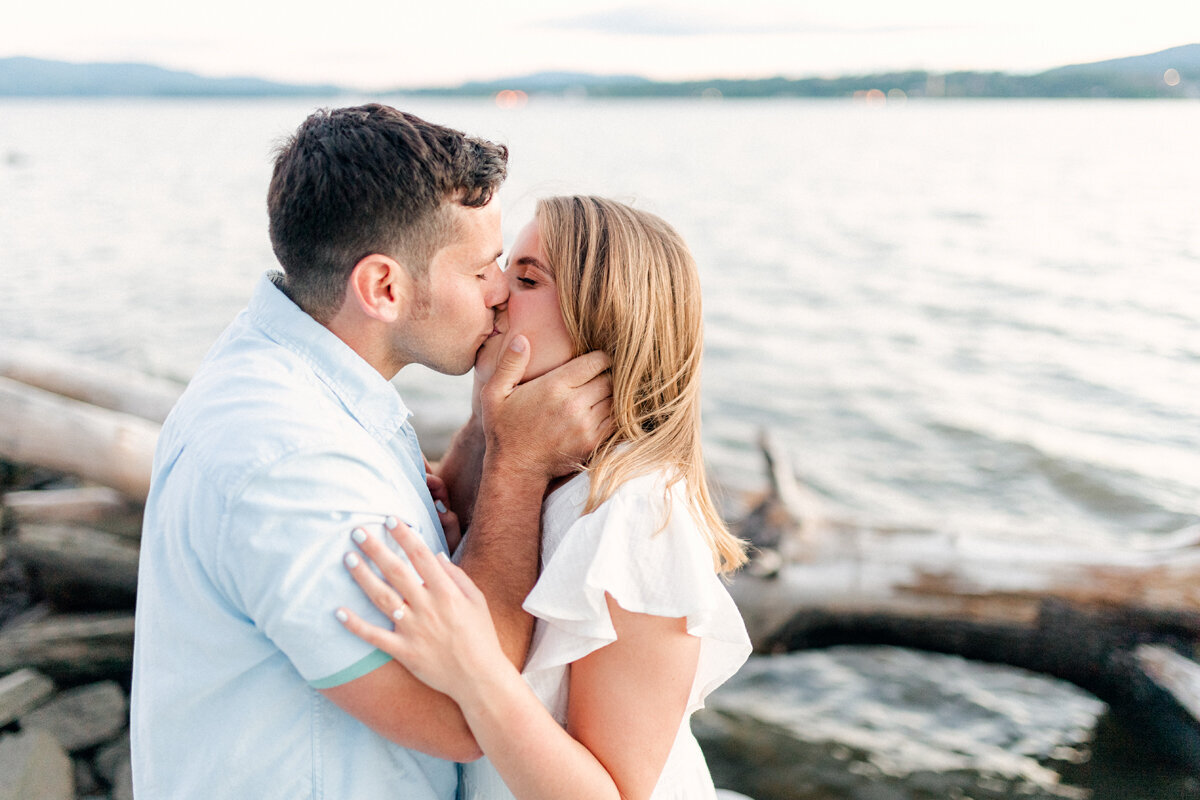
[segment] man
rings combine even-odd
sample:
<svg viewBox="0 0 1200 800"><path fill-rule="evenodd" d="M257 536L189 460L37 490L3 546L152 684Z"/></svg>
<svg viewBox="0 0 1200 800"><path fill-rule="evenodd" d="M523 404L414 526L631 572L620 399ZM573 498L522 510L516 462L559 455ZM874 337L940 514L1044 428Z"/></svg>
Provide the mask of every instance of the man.
<svg viewBox="0 0 1200 800"><path fill-rule="evenodd" d="M140 799L453 798L456 788L455 760L470 760L480 753L455 704L340 627L332 613L339 604L381 621L341 564L353 528L362 525L381 536L387 516L405 520L437 551L447 547L426 483L421 453L403 402L388 381L403 367L416 362L446 373L466 373L508 295L498 262L502 247L496 191L506 172L507 150L378 104L314 113L278 153L268 198L272 244L284 272L260 280L248 307L216 342L162 430L145 517L140 571L131 720L135 793ZM482 394L486 452L473 522L458 559L486 593L507 653L522 664L533 623L519 606L536 578L540 503L548 481L585 455L608 424L607 358L588 354L520 387L529 344L519 338ZM457 441L483 449L476 434Z"/></svg>

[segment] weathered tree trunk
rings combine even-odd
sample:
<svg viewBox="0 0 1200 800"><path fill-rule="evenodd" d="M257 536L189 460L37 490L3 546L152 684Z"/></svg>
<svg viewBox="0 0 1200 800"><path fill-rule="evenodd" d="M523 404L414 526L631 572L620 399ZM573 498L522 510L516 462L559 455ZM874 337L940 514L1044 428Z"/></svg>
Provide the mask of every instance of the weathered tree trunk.
<svg viewBox="0 0 1200 800"><path fill-rule="evenodd" d="M114 364L104 364L74 357L39 346L22 342L5 341L0 346L0 376L99 407L133 415L161 424L183 391L184 386L171 381L153 378L133 369Z"/></svg>
<svg viewBox="0 0 1200 800"><path fill-rule="evenodd" d="M741 533L760 547L751 566L736 578L731 588L757 648L765 653L849 643L893 644L1013 665L1062 677L1096 694L1185 763L1200 766L1200 678L1180 681L1177 676L1200 673L1194 659L1200 651L1200 530L1186 530L1144 548L1104 546L1095 542L1043 541L1019 537L956 536L927 531L871 529L825 518L795 481L781 452L766 443L773 492L749 517ZM1172 680L1162 680L1162 652L1171 651ZM1158 645L1158 651L1137 650L1148 643Z"/></svg>
<svg viewBox="0 0 1200 800"><path fill-rule="evenodd" d="M69 473L116 489L132 499L144 502L147 495L154 450L160 428L157 424L131 415L108 410L67 398L8 379L0 378L0 456L12 461L43 466Z"/></svg>

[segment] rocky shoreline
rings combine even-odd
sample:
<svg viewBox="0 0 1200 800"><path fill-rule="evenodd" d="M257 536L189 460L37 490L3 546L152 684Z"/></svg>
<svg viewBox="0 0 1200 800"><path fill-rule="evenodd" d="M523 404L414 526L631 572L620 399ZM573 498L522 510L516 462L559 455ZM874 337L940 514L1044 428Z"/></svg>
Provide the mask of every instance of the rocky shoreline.
<svg viewBox="0 0 1200 800"><path fill-rule="evenodd" d="M1136 764L1092 782L1136 786L1118 798L1200 800L1200 662L1200 529L1133 550L1027 547L1009 537L990 542L923 530L877 529L826 516L817 497L796 484L785 458L764 441L773 488L760 505L726 514L755 546L753 560L731 587L761 656L717 694L695 725L719 783L765 800L1039 796L1080 796L1053 778L1090 759L1090 745L1069 727L1045 749L1021 750L1024 740L1047 726L1027 722L1055 691L1049 683L1029 692L1030 710L998 715L951 697L946 715L925 713L940 697L925 685L926 672L971 685L950 662L889 655L886 649L810 669L838 645L893 645L966 657L973 672L992 661L1064 678L1106 702L1125 727L1137 730L1148 762L1163 757L1163 769ZM127 723L140 521L158 424L180 389L145 378L11 350L0 352L0 773L0 798L122 798L130 796ZM942 735L981 710L990 725L1023 733L974 760ZM841 674L850 682L875 670L856 699L822 707L821 697L841 690L826 679ZM882 730L888 715L924 720L883 738L862 733ZM907 740L928 747L921 770L911 748L889 754L889 742ZM857 703L874 711L851 725L829 724ZM991 676L969 695L987 699L1008 679ZM434 450L446 432L422 431L422 441ZM1098 711L1082 727L1099 729ZM902 666L879 672L881 662ZM1097 787L1092 800L1109 797Z"/></svg>
<svg viewBox="0 0 1200 800"><path fill-rule="evenodd" d="M5 494L0 542L0 771L0 800L127 800L132 797L128 724L128 693L132 654L132 593L123 599L106 590L90 591L66 570L53 570L24 536L30 526L45 525L53 515L44 508L32 515L20 500L34 493L50 497L77 496L75 481L34 469L0 462L0 491ZM118 525L114 520L90 522L129 531L128 518ZM136 511L117 501L127 516ZM128 545L136 552L136 539L129 538ZM107 496L102 490L83 495ZM79 517L82 507L76 503L74 513Z"/></svg>

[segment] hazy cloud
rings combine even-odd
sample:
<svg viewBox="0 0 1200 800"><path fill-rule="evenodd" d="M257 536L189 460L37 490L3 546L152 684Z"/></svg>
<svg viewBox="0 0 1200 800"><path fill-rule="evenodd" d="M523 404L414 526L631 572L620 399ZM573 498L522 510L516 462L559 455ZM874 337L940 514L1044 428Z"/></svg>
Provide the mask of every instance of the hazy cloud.
<svg viewBox="0 0 1200 800"><path fill-rule="evenodd" d="M793 19L779 19L775 20L724 18L699 14L695 10L665 6L652 7L632 6L545 20L538 27L616 35L685 37L719 35L770 35L827 34L848 35L900 33L920 31L947 30L957 26L906 25L891 24L877 25L842 25L819 23Z"/></svg>

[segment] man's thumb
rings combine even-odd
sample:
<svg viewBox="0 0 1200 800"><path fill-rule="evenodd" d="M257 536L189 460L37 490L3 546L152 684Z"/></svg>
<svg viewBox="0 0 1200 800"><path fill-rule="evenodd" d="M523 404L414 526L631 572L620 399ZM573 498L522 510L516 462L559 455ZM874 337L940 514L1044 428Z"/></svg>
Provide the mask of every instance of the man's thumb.
<svg viewBox="0 0 1200 800"><path fill-rule="evenodd" d="M526 337L522 335L516 335L501 356L488 387L489 392L497 394L501 397L508 397L523 378L530 359L529 343Z"/></svg>

